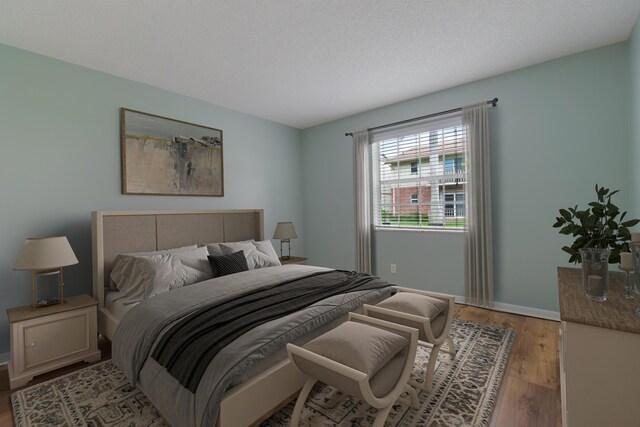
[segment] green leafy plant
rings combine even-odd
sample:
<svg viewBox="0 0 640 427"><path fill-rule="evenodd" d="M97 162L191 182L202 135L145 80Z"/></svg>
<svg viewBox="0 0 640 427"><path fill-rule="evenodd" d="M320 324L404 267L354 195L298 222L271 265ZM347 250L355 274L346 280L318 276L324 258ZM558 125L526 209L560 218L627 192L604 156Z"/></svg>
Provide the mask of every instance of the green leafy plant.
<svg viewBox="0 0 640 427"><path fill-rule="evenodd" d="M556 223L552 226L559 229L559 234L570 235L576 238L571 246L565 246L561 249L570 255L569 262L582 262L579 248L599 248L604 249L609 248L611 251L609 263L620 263L620 252L629 251L629 242L631 235L629 228L638 224L640 220L634 219L624 221L627 212L620 213L619 208L612 203L611 199L619 190L611 191L607 188L600 187L596 184L595 189L598 201L589 203L589 208L579 211L577 205L573 208L559 210L560 216L556 218Z"/></svg>

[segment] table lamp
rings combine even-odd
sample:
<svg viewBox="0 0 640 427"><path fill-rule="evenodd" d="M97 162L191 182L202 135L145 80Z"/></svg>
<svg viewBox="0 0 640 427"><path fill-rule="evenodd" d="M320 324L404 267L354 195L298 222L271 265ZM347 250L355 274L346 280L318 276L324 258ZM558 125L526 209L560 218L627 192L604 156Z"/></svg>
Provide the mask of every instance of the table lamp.
<svg viewBox="0 0 640 427"><path fill-rule="evenodd" d="M282 259L290 259L290 239L298 238L294 226L292 222L278 222L272 239L280 239L280 251ZM283 243L288 243L288 256L283 256Z"/></svg>
<svg viewBox="0 0 640 427"><path fill-rule="evenodd" d="M32 270L32 306L33 308L63 303L63 289L64 285L62 267L77 264L78 261L66 237L55 237L29 238L25 240L22 250L15 265L14 270ZM44 276L51 276L58 275L58 298L52 298L47 300L37 301L37 279Z"/></svg>

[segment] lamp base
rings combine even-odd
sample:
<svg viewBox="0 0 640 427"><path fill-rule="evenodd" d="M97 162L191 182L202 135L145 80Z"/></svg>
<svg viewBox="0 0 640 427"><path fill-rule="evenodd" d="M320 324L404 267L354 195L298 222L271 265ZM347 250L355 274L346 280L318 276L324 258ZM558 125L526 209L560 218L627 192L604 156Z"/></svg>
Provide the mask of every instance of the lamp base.
<svg viewBox="0 0 640 427"><path fill-rule="evenodd" d="M63 291L64 284L63 281L62 268L54 270L47 270L35 272L32 273L32 308L36 309L41 307L45 307L62 303L64 302ZM57 280L55 286L57 289L57 294L50 291L49 287L45 284L45 291L49 290L49 292L42 292L45 294L40 297L38 295L38 282L50 277L55 277Z"/></svg>
<svg viewBox="0 0 640 427"><path fill-rule="evenodd" d="M63 303L62 299L56 298L51 298L49 299L42 299L36 303L36 308L45 307L49 306Z"/></svg>
<svg viewBox="0 0 640 427"><path fill-rule="evenodd" d="M286 260L290 259L291 257L290 252L291 254L291 247L290 240L288 239L281 239L280 244L280 258ZM287 243L288 247L288 255L283 255L283 244L286 243Z"/></svg>

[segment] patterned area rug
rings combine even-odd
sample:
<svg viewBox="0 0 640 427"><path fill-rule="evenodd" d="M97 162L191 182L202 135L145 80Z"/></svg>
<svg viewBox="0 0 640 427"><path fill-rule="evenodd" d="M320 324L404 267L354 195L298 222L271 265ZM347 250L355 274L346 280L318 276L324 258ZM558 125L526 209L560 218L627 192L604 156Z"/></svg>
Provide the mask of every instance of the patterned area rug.
<svg viewBox="0 0 640 427"><path fill-rule="evenodd" d="M94 427L111 426L141 427L146 426L169 427L168 423L164 420L142 392L130 386L124 374L109 361L106 361L13 393L11 397L16 427L57 426L63 427L80 426Z"/></svg>
<svg viewBox="0 0 640 427"><path fill-rule="evenodd" d="M474 322L454 320L451 333L458 352L453 362L445 352L439 352L432 393L421 391L419 395L420 409L416 411L405 405L395 404L387 419L384 427L461 426L485 426L489 425L503 375L515 336L515 331L482 325ZM337 427L372 426L377 411L365 403L342 393L332 387L317 383L307 400L301 416L300 426L333 426ZM261 424L261 427L288 427L295 401ZM419 346L412 377L414 381L422 383L430 348Z"/></svg>
<svg viewBox="0 0 640 427"><path fill-rule="evenodd" d="M456 359L451 361L446 353L439 354L436 369L434 391L430 394L423 391L419 394L421 408L417 412L401 404L395 405L385 425L393 427L442 426L485 426L489 424L504 371L515 336L514 331L482 325L472 322L454 320L451 333L458 350ZM73 426L108 427L117 426L140 427L144 426L163 427L169 425L140 391L128 385L126 378L109 360L75 372L13 393L11 397L16 427L49 426ZM346 427L371 425L375 417L375 409L326 385L317 384L307 401L303 412L301 426L335 426ZM261 424L262 427L287 427L295 401ZM420 346L412 376L417 380L422 379L430 349Z"/></svg>

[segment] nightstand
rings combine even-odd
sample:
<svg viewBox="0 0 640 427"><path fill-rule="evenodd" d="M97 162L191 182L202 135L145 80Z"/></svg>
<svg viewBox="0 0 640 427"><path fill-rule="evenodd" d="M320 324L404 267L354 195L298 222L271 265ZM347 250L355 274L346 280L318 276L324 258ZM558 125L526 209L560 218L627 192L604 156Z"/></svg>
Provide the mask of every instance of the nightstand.
<svg viewBox="0 0 640 427"><path fill-rule="evenodd" d="M302 265L307 263L307 258L303 257L298 257L292 256L287 259L285 259L281 257L279 259L282 265L293 264L298 264Z"/></svg>
<svg viewBox="0 0 640 427"><path fill-rule="evenodd" d="M10 326L11 356L8 368L11 389L25 385L37 375L57 369L80 361L93 362L100 360L101 354L97 346L97 301L87 295L66 297L64 303L35 309L29 306L8 309L7 313Z"/></svg>

